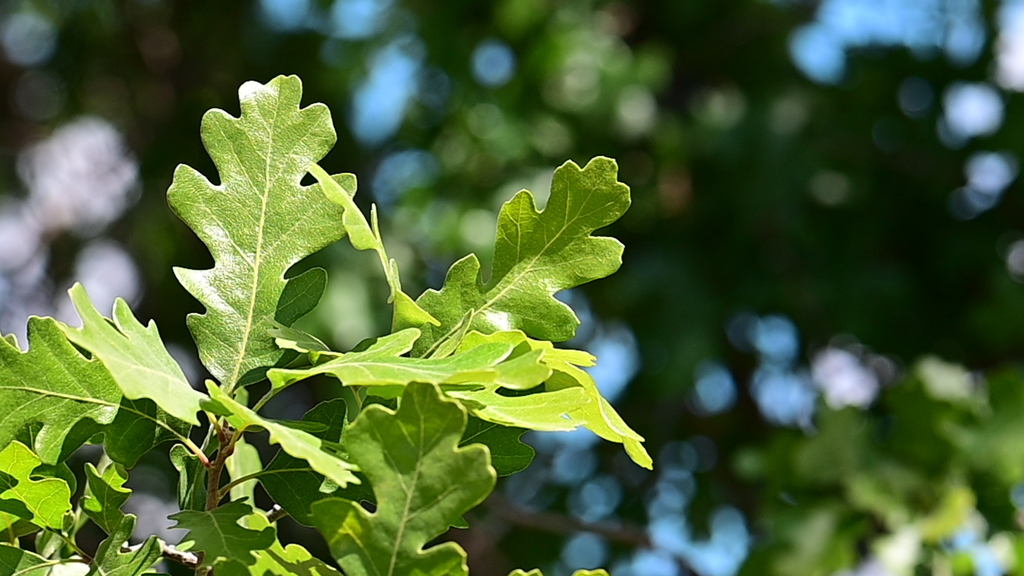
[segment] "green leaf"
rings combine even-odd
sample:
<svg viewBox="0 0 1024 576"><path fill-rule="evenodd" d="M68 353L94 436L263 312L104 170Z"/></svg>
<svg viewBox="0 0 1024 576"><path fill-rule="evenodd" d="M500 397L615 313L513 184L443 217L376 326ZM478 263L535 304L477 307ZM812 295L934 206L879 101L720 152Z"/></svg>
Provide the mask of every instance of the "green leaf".
<svg viewBox="0 0 1024 576"><path fill-rule="evenodd" d="M593 366L595 358L586 352L555 348L552 343L529 338L522 331L509 331L484 334L475 331L467 334L456 351L495 342L505 342L515 346L514 354L522 354L524 349L540 354L539 362L551 370L552 375L545 384L545 394L563 394L573 391L573 396L586 396L573 405L571 399L559 398L558 400L534 398L530 395L516 397L500 396L494 387L487 387L483 390L450 392L452 396L479 403L480 408L471 408L476 416L495 423L539 430L565 430L574 428L581 424L605 440L622 443L627 453L638 465L650 469L653 463L642 444L644 439L627 425L607 400L602 397L591 375L579 366Z"/></svg>
<svg viewBox="0 0 1024 576"><path fill-rule="evenodd" d="M485 445L489 448L492 466L495 470L498 476L507 476L524 470L532 461L535 455L533 448L521 442L521 437L526 430L521 428L513 428L502 426L475 418L469 418L467 426L459 445L464 446L476 443Z"/></svg>
<svg viewBox="0 0 1024 576"><path fill-rule="evenodd" d="M240 434L252 426L268 430L270 443L279 444L284 451L293 456L307 461L312 468L341 486L351 483L359 484L360 480L353 474L355 467L339 457L324 450L322 440L308 433L279 424L263 418L245 406L237 402L213 383L208 381L208 388L213 399L230 414L227 419Z"/></svg>
<svg viewBox="0 0 1024 576"><path fill-rule="evenodd" d="M343 237L342 209L326 198L319 184L307 188L299 183L311 165L324 156L337 140L328 109L322 103L299 109L302 92L301 80L294 76L279 76L265 85L250 81L240 87L241 115L237 119L218 109L204 114L201 130L203 142L219 173L221 183L216 186L195 170L183 164L177 168L167 198L172 209L199 237L212 253L215 264L210 270L174 269L181 284L207 308L204 314L189 316L188 323L205 367L230 390L262 379L265 368L276 365L283 355L269 334L274 319L286 325L308 312L319 297L313 298L318 282L302 276L286 280L285 273L296 262ZM288 288L297 281L302 286Z"/></svg>
<svg viewBox="0 0 1024 576"><path fill-rule="evenodd" d="M622 244L613 238L595 237L590 233L617 220L630 205L629 188L617 180L617 166L614 160L598 156L582 169L570 160L555 170L549 199L544 211L538 211L532 194L524 189L502 207L498 219L493 270L487 283L481 277L479 261L475 255L465 257L451 266L441 291L427 290L416 302L441 322L441 327L423 326L424 335L417 345L417 355L435 351L445 338L470 330L486 333L518 329L539 340L565 341L573 336L579 321L571 309L553 297L555 293L610 275L621 265Z"/></svg>
<svg viewBox="0 0 1024 576"><path fill-rule="evenodd" d="M304 548L297 544L290 544L286 547L282 546L280 542L275 540L273 544L267 549L255 552L256 562L249 567L249 575L254 576L265 576L269 575L280 576L340 576L339 572L329 565L314 557ZM254 529L263 529L270 526L269 521L261 514L254 514L247 517L248 525Z"/></svg>
<svg viewBox="0 0 1024 576"><path fill-rule="evenodd" d="M403 386L411 382L423 382L436 384L475 383L493 382L505 373L496 368L512 351L512 346L504 343L487 343L444 358L411 358L400 355L409 351L421 332L413 327L381 338L364 351L344 354L321 364L306 369L272 369L268 374L275 390L279 390L295 382L320 374L329 374L349 386ZM540 383L537 373L524 370L516 364L505 378L517 376L531 378L534 386ZM541 370L541 379L550 371Z"/></svg>
<svg viewBox="0 0 1024 576"><path fill-rule="evenodd" d="M104 435L103 443L107 454L112 460L128 468L133 468L142 456L165 442L187 438L192 425L176 418L159 408L153 401L147 399L133 400L123 398L116 418L113 423L103 429Z"/></svg>
<svg viewBox="0 0 1024 576"><path fill-rule="evenodd" d="M23 353L6 339L0 341L0 410L5 416L0 422L0 446L6 446L30 424L38 423L42 426L34 436L33 446L44 462L55 463L60 460L68 434L83 420L104 424L113 423L122 395L105 366L97 360L87 360L66 339L56 321L50 318L31 317L28 322L29 350ZM68 454L82 444L69 447Z"/></svg>
<svg viewBox="0 0 1024 576"><path fill-rule="evenodd" d="M253 553L270 547L276 540L276 530L272 527L255 530L243 528L238 521L252 513L252 506L239 502L232 502L209 511L197 511L191 510L179 512L168 517L178 523L171 528L177 528L190 530L182 540L183 544L191 543L190 551L204 552L201 567L213 567L222 562L229 564L236 562L246 567L254 565L257 560ZM222 570L218 568L216 573L222 575L235 570Z"/></svg>
<svg viewBox="0 0 1024 576"><path fill-rule="evenodd" d="M87 486L86 491L81 500L81 507L85 514L97 524L105 533L113 535L118 528L125 515L120 509L129 497L132 491L123 486L127 479L127 471L115 464L110 464L101 475L92 464L87 462L85 467Z"/></svg>
<svg viewBox="0 0 1024 576"><path fill-rule="evenodd" d="M74 564L81 567L81 574L85 574L88 568L81 559L73 559L58 561L52 561L32 552L26 551L7 544L0 544L0 576L56 576L55 566Z"/></svg>
<svg viewBox="0 0 1024 576"><path fill-rule="evenodd" d="M245 442L244 438L236 441L233 453L227 458L226 467L232 480L263 470L259 453L256 447ZM256 481L254 479L230 488L230 501L247 501L251 504L255 504L254 494Z"/></svg>
<svg viewBox="0 0 1024 576"><path fill-rule="evenodd" d="M313 519L343 571L350 576L444 575L466 575L465 552L456 543L448 542L423 550L426 544L460 521L462 514L482 501L494 487L496 476L489 464L488 451L480 446L457 447L466 426L466 412L455 402L445 399L435 385L415 383L406 387L397 413L377 405L366 407L346 431L345 444L353 460L368 477L379 503L372 514L356 502L332 498L313 504Z"/></svg>
<svg viewBox="0 0 1024 576"><path fill-rule="evenodd" d="M51 477L33 480L33 471L43 462L22 443L13 441L0 454L0 471L3 475L0 479L0 511L8 513L43 527L59 531L63 528L63 515L72 509L70 501L71 492L67 483L60 479Z"/></svg>
<svg viewBox="0 0 1024 576"><path fill-rule="evenodd" d="M311 507L313 503L335 495L356 501L373 498L373 494L365 484L352 484L340 490L331 482L325 482L325 477L313 470L306 461L296 458L281 449L264 470L264 474L259 478L270 497L298 522L307 526L312 526ZM303 416L302 421L321 424L325 427L321 431L313 434L319 438L334 443L341 443L346 416L346 405L342 399L332 399L316 405Z"/></svg>
<svg viewBox="0 0 1024 576"><path fill-rule="evenodd" d="M80 328L62 327L69 340L89 351L105 365L125 396L130 400L150 399L171 416L194 425L199 425L197 414L204 396L191 387L179 366L167 352L154 322L145 327L135 318L124 299L116 299L114 306L113 322L103 318L91 303L83 286L77 283L68 291L84 325Z"/></svg>
<svg viewBox="0 0 1024 576"><path fill-rule="evenodd" d="M207 469L202 463L188 448L181 444L176 444L171 448L170 455L171 463L178 472L179 478L177 487L178 505L181 510L188 510L201 511L205 510L207 495Z"/></svg>
<svg viewBox="0 0 1024 576"><path fill-rule="evenodd" d="M137 518L133 515L124 515L114 530L107 539L102 542L98 548L90 571L88 576L137 576L146 572L157 562L161 559L161 546L159 540L154 536L149 537L135 549L129 552L121 552L121 546L127 543L133 532Z"/></svg>
<svg viewBox="0 0 1024 576"><path fill-rule="evenodd" d="M389 303L394 304L393 331L428 324L439 326L440 322L420 307L402 289L397 262L387 255L380 233L376 209L376 205L371 205L371 225L359 210L352 198L356 191L356 178L352 175L331 178L318 164L312 164L309 171L321 185L327 197L333 202L344 208L342 222L352 245L358 250L374 250L378 255L390 289Z"/></svg>

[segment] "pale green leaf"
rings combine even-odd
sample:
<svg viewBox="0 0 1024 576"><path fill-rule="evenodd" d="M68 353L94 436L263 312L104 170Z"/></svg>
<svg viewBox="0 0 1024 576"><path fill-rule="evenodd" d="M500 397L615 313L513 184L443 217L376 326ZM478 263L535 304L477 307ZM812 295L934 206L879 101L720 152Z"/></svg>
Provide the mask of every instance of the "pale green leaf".
<svg viewBox="0 0 1024 576"><path fill-rule="evenodd" d="M237 402L213 383L208 381L208 387L212 399L229 413L228 420L240 434L248 428L255 427L267 430L270 443L279 444L284 451L297 458L307 461L314 470L342 486L352 483L359 484L359 480L353 473L356 467L335 455L324 450L322 440L306 432L288 427L263 418L245 406Z"/></svg>
<svg viewBox="0 0 1024 576"><path fill-rule="evenodd" d="M210 270L174 270L181 284L206 307L205 313L188 317L188 323L206 368L229 389L261 380L265 369L278 363L284 354L267 331L273 327L272 320L288 325L311 309L318 299L315 278L285 279L285 274L294 263L343 237L342 208L327 199L319 184L308 187L299 184L311 164L322 158L337 140L328 109L320 103L299 109L303 86L296 76L279 76L265 85L250 81L240 87L241 116L236 118L219 109L204 114L201 130L203 142L217 169L221 184L215 185L191 167L178 166L167 197L172 209L199 237L212 253L215 265ZM292 282L302 282L302 289L288 289Z"/></svg>
<svg viewBox="0 0 1024 576"><path fill-rule="evenodd" d="M127 501L132 491L124 487L127 477L127 471L115 464L110 464L101 475L92 464L87 462L85 466L87 486L86 491L81 500L80 505L85 514L97 524L105 532L112 535L119 526L125 515L119 508Z"/></svg>
<svg viewBox="0 0 1024 576"><path fill-rule="evenodd" d="M592 232L617 220L630 205L629 188L617 180L617 166L614 160L598 156L582 168L570 161L555 170L549 199L544 211L538 211L532 193L522 190L501 208L498 220L493 269L487 282L482 279L479 262L475 255L466 256L452 266L440 291L428 290L416 302L441 322L441 327L423 326L424 335L417 344L417 354L434 352L444 339L471 329L486 333L518 329L539 340L565 341L573 336L579 321L568 306L554 298L555 293L609 275L617 270L621 263L622 245L616 239L591 236Z"/></svg>
<svg viewBox="0 0 1024 576"><path fill-rule="evenodd" d="M256 562L248 567L249 575L255 576L341 576L338 571L324 562L314 557L304 548L296 543L283 546L276 540L269 548L255 552ZM259 530L271 526L265 517L260 514L254 514L247 517L248 527Z"/></svg>
<svg viewBox="0 0 1024 576"><path fill-rule="evenodd" d="M171 416L194 425L199 425L197 414L204 396L191 387L178 364L167 351L153 322L144 328L134 316L125 301L117 298L114 305L113 322L103 318L93 306L82 284L74 284L69 293L83 323L81 328L62 327L68 339L90 352L105 365L126 398L133 400L150 399Z"/></svg>
<svg viewBox="0 0 1024 576"><path fill-rule="evenodd" d="M378 256L390 289L389 303L394 304L393 331L428 324L439 326L440 322L420 307L402 289L397 262L388 256L381 237L375 205L371 206L371 225L359 210L352 198L356 190L356 178L352 176L331 178L318 164L312 164L309 172L317 179L328 198L344 208L342 222L352 244L357 250L374 250Z"/></svg>
<svg viewBox="0 0 1024 576"><path fill-rule="evenodd" d="M245 442L244 437L235 442L233 453L227 458L226 467L232 481L262 470L263 468L257 448ZM230 500L246 502L250 504L255 504L254 495L256 480L255 479L233 486L230 491Z"/></svg>
<svg viewBox="0 0 1024 576"><path fill-rule="evenodd" d="M350 456L368 478L377 498L378 506L372 513L353 501L331 498L313 504L313 522L327 541L333 555L347 576L395 576L413 574L445 576L467 575L465 553L456 543L448 542L425 549L426 544L446 531L451 525L460 523L462 514L482 501L494 487L496 476L488 461L488 451L480 445L457 447L466 426L466 415L458 403L445 399L435 385L414 383L405 388L397 413L376 404L365 408L346 431L345 444Z"/></svg>
<svg viewBox="0 0 1024 576"><path fill-rule="evenodd" d="M488 343L445 358L413 358L400 356L408 351L419 335L419 330L410 328L381 338L365 351L342 354L326 362L305 369L274 369L267 373L275 390L281 389L297 381L319 374L329 374L349 386L403 386L411 382L422 382L438 384L475 383L493 382L503 373L495 367L512 352L512 346L504 343ZM533 385L539 384L535 373L515 365L513 373L505 374L506 378L519 377L534 378Z"/></svg>
<svg viewBox="0 0 1024 576"><path fill-rule="evenodd" d="M333 482L325 481L325 477L312 469L306 461L296 458L281 450L270 462L259 479L270 497L298 522L307 526L313 526L310 512L311 504L334 495L357 501L374 498L367 484L352 484L341 490ZM331 443L340 443L346 420L346 406L344 400L335 398L318 404L304 415L301 421L322 424L324 429L312 434Z"/></svg>
<svg viewBox="0 0 1024 576"><path fill-rule="evenodd" d="M15 441L9 444L0 454L0 511L28 520L39 526L56 530L62 530L64 514L72 509L70 502L71 491L67 483L59 478L48 477L39 479L32 479L33 471L43 462L22 443Z"/></svg>
<svg viewBox="0 0 1024 576"><path fill-rule="evenodd" d="M6 446L29 425L38 423L42 426L33 437L33 446L44 462L55 463L60 460L67 436L83 419L105 425L114 421L122 395L105 366L98 360L87 360L69 343L54 319L31 317L28 323L29 349L24 353L5 339L0 341L0 412L5 416L0 422L0 446ZM68 453L78 448L79 444L68 447ZM93 431L79 439L83 443Z"/></svg>
<svg viewBox="0 0 1024 576"><path fill-rule="evenodd" d="M569 399L563 397L554 402L529 395L515 397L499 396L493 387L475 391L453 391L448 394L458 398L479 403L479 407L470 407L476 416L495 423L541 430L566 430L582 425L607 441L622 443L627 453L638 465L650 469L653 463L642 444L644 439L629 427L606 399L602 396L591 375L580 367L593 365L596 359L586 352L555 348L551 342L534 340L521 331L508 331L485 334L474 331L466 334L457 351L494 342L504 342L515 346L515 355L525 348L541 354L538 362L553 371L544 388L544 394L565 394L572 390L575 395L581 394L586 397L573 408L568 405Z"/></svg>
<svg viewBox="0 0 1024 576"><path fill-rule="evenodd" d="M99 545L88 576L138 576L148 571L156 563L161 560L161 544L155 536L149 537L135 549L129 552L121 552L121 546L127 544L133 532L137 518L133 515L124 515L110 536Z"/></svg>
<svg viewBox="0 0 1024 576"><path fill-rule="evenodd" d="M243 528L238 521L252 513L252 506L239 502L233 502L208 511L197 511L191 510L179 512L168 517L178 523L173 528L190 530L182 540L182 544L191 544L190 551L203 552L201 567L216 567L215 572L220 575L237 573L230 566L234 563L240 563L243 568L254 565L257 560L254 552L268 549L276 540L276 530L270 526L257 530ZM216 566L221 563L228 564L223 569Z"/></svg>

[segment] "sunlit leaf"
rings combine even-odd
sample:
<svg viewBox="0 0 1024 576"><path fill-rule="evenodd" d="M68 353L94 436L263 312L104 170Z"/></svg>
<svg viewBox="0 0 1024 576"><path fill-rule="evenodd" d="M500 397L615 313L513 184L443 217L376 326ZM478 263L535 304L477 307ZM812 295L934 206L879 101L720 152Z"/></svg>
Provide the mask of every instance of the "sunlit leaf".
<svg viewBox="0 0 1024 576"><path fill-rule="evenodd" d="M89 351L107 367L125 397L132 400L149 399L175 418L196 425L200 424L197 415L204 396L191 387L178 364L167 351L153 322L143 328L123 300L117 299L114 305L113 322L103 318L92 304L82 284L77 284L68 292L83 322L82 328L64 327L64 332L71 341Z"/></svg>
<svg viewBox="0 0 1024 576"><path fill-rule="evenodd" d="M321 364L306 369L272 369L268 375L275 389L281 389L297 381L319 374L329 374L349 386L403 386L411 382L442 383L475 383L493 382L503 373L495 367L512 351L512 346L504 343L488 343L445 358L413 358L402 356L410 349L420 333L416 328L411 328L380 338L364 351L342 354ZM508 374L508 379L518 375L529 378L534 386L540 383L535 374L514 366L519 371Z"/></svg>
<svg viewBox="0 0 1024 576"><path fill-rule="evenodd" d="M204 365L229 389L261 380L266 367L274 366L284 355L268 332L276 321L287 326L309 311L318 299L317 286L322 290L322 271L306 272L320 278L315 281L303 276L286 280L284 275L294 263L343 237L342 208L327 199L319 184L307 187L299 183L312 164L324 156L337 138L326 106L317 103L301 109L302 84L296 76L279 76L265 85L250 81L240 87L241 115L236 118L219 109L204 114L201 130L203 142L218 171L220 182L217 186L192 168L182 165L177 168L167 198L174 212L193 229L213 255L214 267L208 270L175 269L180 283L207 308L204 314L189 315L188 322ZM288 290L289 284L300 281L302 289Z"/></svg>
<svg viewBox="0 0 1024 576"><path fill-rule="evenodd" d="M341 489L311 468L308 463L281 450L266 467L259 479L270 497L302 525L312 526L310 510L313 503L335 495L357 501L373 498L373 494L365 483L353 484ZM316 405L303 416L303 421L322 424L325 429L313 433L317 438L340 444L346 420L346 405L342 399L332 399Z"/></svg>
<svg viewBox="0 0 1024 576"><path fill-rule="evenodd" d="M13 515L43 527L58 530L62 530L64 514L71 510L71 491L67 483L59 478L49 477L33 479L33 472L43 462L22 443L13 441L0 454L0 511Z"/></svg>
<svg viewBox="0 0 1024 576"><path fill-rule="evenodd" d="M621 265L622 244L611 238L591 236L592 232L617 220L630 205L629 188L617 180L617 166L614 160L598 156L582 168L570 161L555 170L548 202L543 211L538 211L532 193L522 190L501 208L498 220L493 269L487 282L482 279L479 261L475 255L466 256L452 266L440 291L428 290L416 302L442 324L438 327L423 325L424 335L417 344L418 353L436 352L445 339L470 329L486 333L508 330L520 330L539 340L565 341L573 336L579 321L568 306L554 298L554 293L610 275Z"/></svg>
<svg viewBox="0 0 1024 576"><path fill-rule="evenodd" d="M359 479L353 474L355 467L338 456L324 450L322 440L306 432L285 426L263 418L245 406L235 401L212 382L207 382L212 399L230 414L227 419L240 434L248 428L254 427L267 430L271 444L279 444L284 451L293 456L306 461L317 472L329 478L340 486L344 486L350 483L359 483Z"/></svg>
<svg viewBox="0 0 1024 576"><path fill-rule="evenodd" d="M114 421L121 398L121 392L103 364L96 359L86 360L65 337L54 319L32 317L28 322L29 350L23 353L6 339L0 341L0 410L5 416L0 422L0 446L6 446L28 425L38 423L42 426L34 436L33 447L44 462L55 463L60 459L66 437L80 422L87 419L100 424L108 424ZM79 443L68 450L78 449ZM88 437L79 438L83 443Z"/></svg>

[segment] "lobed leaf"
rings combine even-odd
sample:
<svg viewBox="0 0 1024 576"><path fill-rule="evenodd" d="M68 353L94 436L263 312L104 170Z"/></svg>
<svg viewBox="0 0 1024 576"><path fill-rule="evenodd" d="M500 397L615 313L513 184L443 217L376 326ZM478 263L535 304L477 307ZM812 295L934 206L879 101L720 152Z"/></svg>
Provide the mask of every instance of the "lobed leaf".
<svg viewBox="0 0 1024 576"><path fill-rule="evenodd" d="M412 574L447 576L468 574L465 553L456 543L448 542L425 549L426 544L447 530L449 526L460 524L462 514L482 501L494 487L496 476L488 461L488 451L480 445L457 447L466 426L466 413L456 402L445 399L434 384L413 383L406 387L396 412L375 404L365 408L347 430L345 444L353 460L368 478L377 498L378 506L372 513L356 502L331 497L312 505L313 523L326 539L333 555L348 576L394 576Z"/></svg>
<svg viewBox="0 0 1024 576"><path fill-rule="evenodd" d="M0 454L0 511L31 522L39 526L56 530L62 530L64 514L72 509L70 501L71 491L66 481L53 477L46 477L39 479L33 479L33 472L43 462L22 443L13 441Z"/></svg>
<svg viewBox="0 0 1024 576"><path fill-rule="evenodd" d="M83 512L99 526L106 533L112 535L120 526L122 521L126 515L119 509L127 501L132 491L124 487L127 477L127 471L115 464L109 465L101 475L92 464L87 462L85 466L86 478L86 491L80 502Z"/></svg>
<svg viewBox="0 0 1024 576"><path fill-rule="evenodd" d="M254 576L265 576L269 575L278 576L341 576L337 570L324 562L314 557L304 548L296 543L283 546L276 540L269 548L255 552L256 562L248 567L249 575ZM261 513L248 516L247 521L250 528L259 530L270 526L269 522Z"/></svg>
<svg viewBox="0 0 1024 576"><path fill-rule="evenodd" d="M121 552L121 546L126 545L134 530L137 518L133 515L123 515L120 521L107 539L99 545L88 575L93 576L136 576L149 572L153 565L160 561L162 552L160 542L155 536L151 536L129 552Z"/></svg>
<svg viewBox="0 0 1024 576"><path fill-rule="evenodd" d="M134 316L125 301L119 298L115 302L112 322L103 318L91 303L83 286L76 283L69 292L71 299L83 322L82 328L62 327L68 339L90 352L104 364L126 398L131 400L150 399L171 416L194 425L199 425L197 414L204 396L191 387L178 364L167 352L154 321L144 328Z"/></svg>
<svg viewBox="0 0 1024 576"><path fill-rule="evenodd" d="M571 308L554 298L555 293L610 275L621 266L622 244L613 238L591 236L593 232L616 221L630 205L629 188L617 180L617 166L614 160L598 156L582 168L570 161L555 170L549 199L544 211L538 211L532 193L522 190L502 207L498 219L493 269L489 280L485 282L481 275L479 259L472 254L452 264L441 291L428 290L416 300L418 304L440 322L440 326L423 325L424 336L417 344L417 355L445 355L449 350L441 345L471 330L487 333L509 330L520 330L539 340L564 341L572 337L579 322Z"/></svg>
<svg viewBox="0 0 1024 576"><path fill-rule="evenodd" d="M276 530L270 526L257 530L244 528L239 524L240 520L252 514L252 506L239 502L233 502L209 511L200 511L188 510L174 514L168 517L178 523L172 527L190 530L181 541L185 544L191 543L191 550L203 552L203 559L200 567L213 567L220 576L247 573L246 567L253 566L257 561L255 552L268 549L276 540Z"/></svg>
<svg viewBox="0 0 1024 576"><path fill-rule="evenodd" d="M538 568L533 569L528 572L516 569L509 573L509 576L544 576L544 573ZM603 570L578 570L572 573L572 576L608 576L607 572Z"/></svg>
<svg viewBox="0 0 1024 576"><path fill-rule="evenodd" d="M172 209L199 237L212 253L215 267L207 270L174 269L181 284L206 307L206 313L189 315L188 323L205 366L229 390L261 380L265 369L278 363L284 355L268 333L274 320L287 326L310 311L320 297L325 276L322 270L309 272L286 280L285 273L296 262L343 237L342 208L327 199L319 184L307 187L299 183L312 164L324 156L337 140L328 109L322 103L300 108L302 82L295 76L278 76L265 85L247 81L239 90L241 114L237 119L216 108L204 114L201 130L203 142L219 173L220 185L215 185L189 166L178 166L167 198Z"/></svg>
<svg viewBox="0 0 1024 576"><path fill-rule="evenodd" d="M282 450L295 457L307 461L312 469L342 486L352 483L357 485L360 481L353 473L356 467L337 456L324 450L322 440L311 434L263 418L245 406L232 399L229 395L214 384L208 381L208 387L211 397L219 406L211 406L221 412L225 412L231 425L240 433L252 427L268 430L270 443L280 445Z"/></svg>
<svg viewBox="0 0 1024 576"><path fill-rule="evenodd" d="M31 317L28 323L29 350L23 353L7 339L0 340L0 421L0 446L6 446L28 426L37 423L41 425L33 438L33 446L42 460L51 464L60 461L66 439L81 421L101 425L113 422L118 412L121 392L104 365L97 359L87 360L66 339L56 321L50 318ZM97 430L98 426L69 450L75 449Z"/></svg>

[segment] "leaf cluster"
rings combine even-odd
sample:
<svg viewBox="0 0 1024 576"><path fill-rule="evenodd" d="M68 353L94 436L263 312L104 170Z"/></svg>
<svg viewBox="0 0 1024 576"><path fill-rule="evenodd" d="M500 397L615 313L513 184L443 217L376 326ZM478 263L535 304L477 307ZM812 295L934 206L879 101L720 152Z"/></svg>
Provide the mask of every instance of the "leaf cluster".
<svg viewBox="0 0 1024 576"><path fill-rule="evenodd" d="M640 437L620 418L587 371L597 360L586 352L554 346L572 337L580 321L555 293L611 274L621 265L621 243L592 233L618 219L629 205L629 188L617 181L615 161L598 157L582 168L569 161L555 171L548 205L540 211L530 191L519 192L499 213L493 270L485 276L475 254L453 264L442 287L414 298L403 291L398 266L385 249L374 206L368 220L353 201L357 180L350 174L330 175L317 165L336 141L329 111L322 103L301 108L301 84L297 77L279 77L266 84L248 82L240 88L241 116L213 109L203 117L201 137L218 170L218 185L188 166L179 165L167 196L171 209L199 236L214 258L208 270L175 269L178 280L206 309L186 319L203 363L213 377L198 391L168 352L153 321L143 326L123 300L116 301L111 318L102 317L79 284L69 291L83 324L76 329L50 318L31 318L26 352L11 339L0 340L0 446L0 527L9 542L0 546L0 574L35 574L61 566L72 572L131 576L149 571L161 558L180 562L202 574L338 574L337 570L297 545L279 543L275 523L286 514L322 533L339 568L347 575L468 575L466 552L454 542L431 545L493 490L497 478L526 468L533 452L518 440L525 430L564 431L582 427L621 445L637 465L652 466ZM338 352L293 325L318 304L328 278L319 267L289 277L296 263L346 236L354 249L375 251L383 268L393 312L392 332ZM140 456L171 440L170 459L179 473L177 527L188 531L182 543L174 547L151 536L129 547L137 519L121 510L131 493L124 484ZM300 421L276 421L262 413L267 403L288 388L321 374L336 379L349 393L314 406ZM86 464L84 495L74 503L75 481L64 462L86 443L103 445L101 465ZM88 521L109 535L93 554L79 548L75 534ZM264 438L278 453L264 465L253 443ZM257 483L276 504L267 511L254 507ZM34 551L18 537L36 534ZM250 403L254 390L266 392Z"/></svg>

